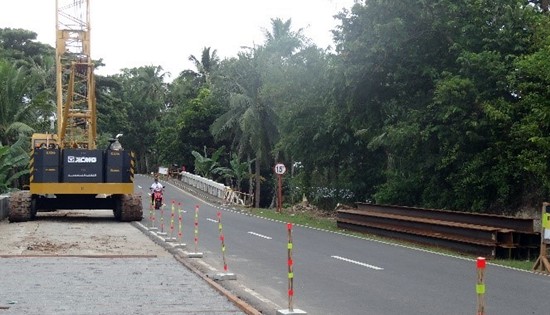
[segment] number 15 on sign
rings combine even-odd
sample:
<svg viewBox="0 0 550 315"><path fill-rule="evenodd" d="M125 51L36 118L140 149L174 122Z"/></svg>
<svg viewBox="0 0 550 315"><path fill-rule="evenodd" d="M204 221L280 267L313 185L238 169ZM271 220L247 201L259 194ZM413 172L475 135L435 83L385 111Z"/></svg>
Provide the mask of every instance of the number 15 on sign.
<svg viewBox="0 0 550 315"><path fill-rule="evenodd" d="M274 169L275 173L279 175L283 175L286 171L286 168L284 164L280 163L279 163L275 165Z"/></svg>

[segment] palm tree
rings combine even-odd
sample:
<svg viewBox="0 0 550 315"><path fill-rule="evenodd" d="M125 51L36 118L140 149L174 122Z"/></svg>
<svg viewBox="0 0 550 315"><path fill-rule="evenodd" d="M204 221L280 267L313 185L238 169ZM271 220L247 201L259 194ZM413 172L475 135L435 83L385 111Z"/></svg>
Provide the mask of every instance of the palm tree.
<svg viewBox="0 0 550 315"><path fill-rule="evenodd" d="M9 62L0 59L0 143L9 145L14 142L20 134L32 134L33 131L32 124L36 122L37 117L34 111L37 103L33 103L31 95L37 80L37 76L32 72L22 67L17 68Z"/></svg>
<svg viewBox="0 0 550 315"><path fill-rule="evenodd" d="M254 197L255 207L259 207L260 201L260 187L262 178L260 172L262 165L271 165L274 158L274 148L279 136L278 125L278 117L274 109L276 105L273 101L277 89L273 88L277 83L273 76L275 72L280 73L287 60L303 45L304 39L300 30L296 32L291 31L291 19L284 21L279 18L271 20L272 26L272 31L265 31L266 41L264 46L250 48L238 54L238 59L228 62L228 77L235 78L228 89L232 91L229 97L229 109L217 119L211 126L211 132L218 139L227 139L232 141L232 145L236 150L239 157L250 155L254 157Z"/></svg>
<svg viewBox="0 0 550 315"><path fill-rule="evenodd" d="M167 85L164 79L170 76L170 72L165 72L161 66L145 66L137 69L136 75L137 83L136 87L137 87L141 93L137 94L143 97L143 99L155 102L160 105L164 105L164 102L167 91Z"/></svg>
<svg viewBox="0 0 550 315"><path fill-rule="evenodd" d="M266 42L265 46L270 54L279 57L290 57L297 49L301 47L305 37L302 34L302 29L300 29L296 32L291 31L291 19L284 21L279 18L272 19L271 22L272 27L271 31L264 30L264 34L266 38Z"/></svg>
<svg viewBox="0 0 550 315"><path fill-rule="evenodd" d="M211 76L214 71L218 68L220 60L217 54L217 50L213 50L211 53L211 47L204 47L202 53L200 62L194 55L189 55L189 61L193 62L197 70L196 76L203 81L201 82L211 86Z"/></svg>
<svg viewBox="0 0 550 315"><path fill-rule="evenodd" d="M278 136L278 130L276 125L277 117L268 100L262 93L261 57L263 52L262 48L258 47L247 53L240 53L239 58L234 65L235 78L235 92L230 94L228 111L220 116L211 127L211 131L217 139L231 138L241 157L247 152L251 152L255 156L254 164L255 194L254 192L255 207L259 207L260 202L261 168L262 163L271 163L271 152Z"/></svg>

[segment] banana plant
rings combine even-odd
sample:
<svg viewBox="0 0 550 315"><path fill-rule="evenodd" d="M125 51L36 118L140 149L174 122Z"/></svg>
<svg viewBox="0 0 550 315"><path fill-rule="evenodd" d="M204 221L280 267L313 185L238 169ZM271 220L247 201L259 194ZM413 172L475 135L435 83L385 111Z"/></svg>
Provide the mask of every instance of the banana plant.
<svg viewBox="0 0 550 315"><path fill-rule="evenodd" d="M12 146L3 146L0 142L0 193L8 192L12 188L11 184L22 176L28 174L29 172L28 168L29 156L23 147L25 140L22 136Z"/></svg>
<svg viewBox="0 0 550 315"><path fill-rule="evenodd" d="M219 159L225 148L226 147L222 146L213 153L211 158L207 156L206 148L205 151L204 156L198 152L194 150L191 152L195 159L195 172L199 175L211 179L216 174L214 171L219 165Z"/></svg>
<svg viewBox="0 0 550 315"><path fill-rule="evenodd" d="M254 162L254 160L246 161L241 161L237 154L233 153L232 158L229 163L231 167L217 167L212 171L217 174L230 181L232 187L238 191L242 190L241 189L241 185L243 180L248 179L253 175L249 172L250 164Z"/></svg>

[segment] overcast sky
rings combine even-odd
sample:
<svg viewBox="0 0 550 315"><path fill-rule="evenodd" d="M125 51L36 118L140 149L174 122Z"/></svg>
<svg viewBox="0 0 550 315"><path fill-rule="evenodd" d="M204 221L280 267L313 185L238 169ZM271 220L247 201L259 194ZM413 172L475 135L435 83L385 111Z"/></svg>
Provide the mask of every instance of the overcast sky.
<svg viewBox="0 0 550 315"><path fill-rule="evenodd" d="M320 47L325 48L329 45L333 46L330 30L339 23L332 17L343 8L350 8L355 0L158 0L91 0L91 36L92 58L97 59L102 58L107 66L97 71L101 74L115 74L121 69L148 65L161 66L175 77L183 70L193 68L187 57L192 54L199 58L204 47L215 49L221 58L236 56L243 46L250 46L264 43L263 30L271 27L270 18L292 19L292 30L303 28L304 34ZM55 0L0 0L0 28L22 28L37 32L39 41L55 46Z"/></svg>

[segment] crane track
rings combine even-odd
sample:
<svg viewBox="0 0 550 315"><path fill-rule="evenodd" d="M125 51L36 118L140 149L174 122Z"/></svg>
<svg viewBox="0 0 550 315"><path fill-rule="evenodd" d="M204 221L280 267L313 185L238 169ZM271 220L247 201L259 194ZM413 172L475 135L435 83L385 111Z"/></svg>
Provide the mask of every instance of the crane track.
<svg viewBox="0 0 550 315"><path fill-rule="evenodd" d="M31 195L29 191L18 191L13 193L9 199L9 212L8 216L10 222L22 222L27 221L31 219Z"/></svg>
<svg viewBox="0 0 550 315"><path fill-rule="evenodd" d="M120 221L126 222L135 221L141 221L143 216L143 211L141 197L139 194L133 194L129 195L121 195L121 210Z"/></svg>

